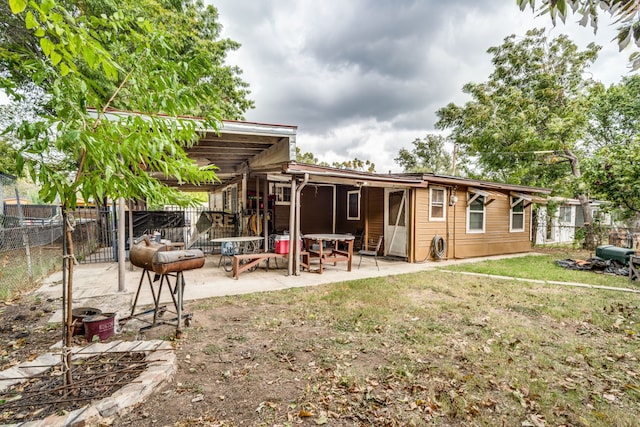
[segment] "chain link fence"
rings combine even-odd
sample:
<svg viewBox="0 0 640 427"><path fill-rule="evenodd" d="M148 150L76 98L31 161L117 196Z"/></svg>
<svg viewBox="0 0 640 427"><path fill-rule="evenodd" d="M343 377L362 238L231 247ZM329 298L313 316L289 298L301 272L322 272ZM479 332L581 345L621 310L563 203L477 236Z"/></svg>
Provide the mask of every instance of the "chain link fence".
<svg viewBox="0 0 640 427"><path fill-rule="evenodd" d="M33 204L13 177L0 174L0 300L4 300L32 289L45 277L62 267L63 240L64 226L60 206ZM130 244L131 236L135 239L146 234L171 242L182 242L186 248L200 248L208 254L220 249L211 241L216 238L239 235L240 223L238 215L225 212L209 210L205 207L185 209L167 206L163 211L137 211L127 212L124 218L127 251ZM99 207L90 205L77 208L70 216L75 256L79 263L117 262L117 218L115 206ZM133 226L130 235L129 226Z"/></svg>
<svg viewBox="0 0 640 427"><path fill-rule="evenodd" d="M0 299L7 299L30 289L41 279L57 269L61 268L62 245L61 240L63 227L58 207L52 206L27 204L27 198L18 188L17 181L11 176L0 174Z"/></svg>

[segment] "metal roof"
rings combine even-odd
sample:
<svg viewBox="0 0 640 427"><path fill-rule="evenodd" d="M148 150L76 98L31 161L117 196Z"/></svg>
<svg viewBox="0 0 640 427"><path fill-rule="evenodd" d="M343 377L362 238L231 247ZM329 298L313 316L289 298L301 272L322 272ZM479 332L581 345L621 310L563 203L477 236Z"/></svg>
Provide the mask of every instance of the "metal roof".
<svg viewBox="0 0 640 427"><path fill-rule="evenodd" d="M417 187L425 187L432 184L467 187L479 187L484 189L539 194L551 194L551 189L502 183L428 173L407 173L381 174L350 170L339 169L330 167L292 162L288 162L282 165L282 172L286 174L299 175L308 173L311 180L317 182L340 183L355 185L390 186L400 187L404 186Z"/></svg>
<svg viewBox="0 0 640 427"><path fill-rule="evenodd" d="M475 186L490 189L521 192L541 194L549 194L553 191L547 188L527 186L486 181L468 178L458 177L428 173L420 174L424 180L435 184L467 186Z"/></svg>

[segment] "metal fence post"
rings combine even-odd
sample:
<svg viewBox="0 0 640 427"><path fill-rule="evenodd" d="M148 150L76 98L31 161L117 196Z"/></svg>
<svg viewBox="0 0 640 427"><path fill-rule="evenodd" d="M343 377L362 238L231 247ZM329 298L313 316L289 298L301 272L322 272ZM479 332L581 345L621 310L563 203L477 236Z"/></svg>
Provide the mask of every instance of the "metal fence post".
<svg viewBox="0 0 640 427"><path fill-rule="evenodd" d="M18 214L19 224L22 230L23 240L25 247L27 262L27 266L28 276L31 281L33 278L33 272L29 240L29 235L24 223L24 218L20 201L19 191L16 187L15 191Z"/></svg>

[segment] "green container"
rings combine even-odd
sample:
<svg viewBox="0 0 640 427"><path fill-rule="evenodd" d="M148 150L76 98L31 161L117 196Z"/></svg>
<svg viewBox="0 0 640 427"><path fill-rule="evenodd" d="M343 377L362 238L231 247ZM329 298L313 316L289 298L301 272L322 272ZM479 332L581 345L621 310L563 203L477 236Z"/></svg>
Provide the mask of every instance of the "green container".
<svg viewBox="0 0 640 427"><path fill-rule="evenodd" d="M606 260L615 260L628 266L630 256L635 255L635 250L627 248L623 248L611 245L604 245L596 248L596 256Z"/></svg>

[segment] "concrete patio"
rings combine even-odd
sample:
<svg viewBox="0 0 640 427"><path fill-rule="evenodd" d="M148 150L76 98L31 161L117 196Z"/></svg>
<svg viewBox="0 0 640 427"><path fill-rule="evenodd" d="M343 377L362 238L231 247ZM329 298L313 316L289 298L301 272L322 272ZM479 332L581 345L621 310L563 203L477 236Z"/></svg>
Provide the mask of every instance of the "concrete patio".
<svg viewBox="0 0 640 427"><path fill-rule="evenodd" d="M484 260L527 255L525 254L510 255L460 260L432 261L411 264L401 260L378 258L380 267L378 271L372 258L365 257L358 269L359 256L354 256L352 270L347 272L346 263L340 263L336 266L328 265L322 274L312 273L304 271L298 276L287 276L286 261L283 257L278 263L280 268L267 270L262 263L256 271L242 273L238 280L234 280L231 273L218 266L220 255L206 255L204 268L184 271L185 284L184 300L188 301L214 297L261 292L276 291L289 288L302 287L352 280L416 272L447 266ZM94 307L106 312L116 312L120 318L129 316L143 270L134 266L132 270L128 262L125 274L125 291L118 291L118 267L116 263L76 265L74 271L73 302L74 307ZM36 292L46 298L60 298L62 294L62 272L58 272L45 279L42 285ZM153 306L153 298L146 277L142 285L136 311L143 307ZM162 292L161 302L170 304L171 298L165 287ZM62 321L60 309L51 318L52 322ZM159 285L156 281L154 289Z"/></svg>

